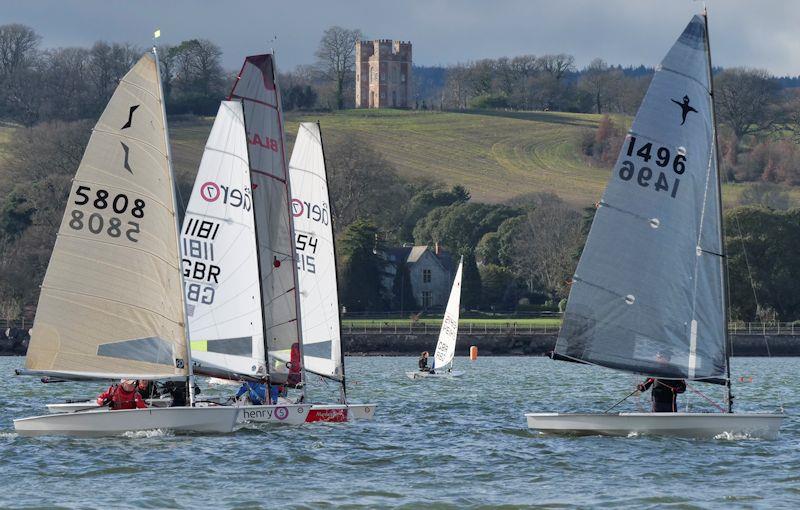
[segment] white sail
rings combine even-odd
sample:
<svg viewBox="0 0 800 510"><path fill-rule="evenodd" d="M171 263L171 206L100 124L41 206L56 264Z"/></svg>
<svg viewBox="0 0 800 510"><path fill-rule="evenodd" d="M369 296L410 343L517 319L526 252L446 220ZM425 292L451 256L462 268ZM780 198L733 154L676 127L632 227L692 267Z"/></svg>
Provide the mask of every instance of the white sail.
<svg viewBox="0 0 800 510"><path fill-rule="evenodd" d="M248 153L241 101L222 101L206 145L181 231L182 260L192 357L198 372L212 374L223 372L248 375L266 374L261 301L258 278L258 265Z"/></svg>
<svg viewBox="0 0 800 510"><path fill-rule="evenodd" d="M434 357L433 369L438 369L442 368L453 360L454 356L457 337L459 316L463 259L462 257L456 273L444 316Z"/></svg>
<svg viewBox="0 0 800 510"><path fill-rule="evenodd" d="M157 67L153 55L146 53L123 78L95 127L75 177L42 287L25 367L32 371L99 377L173 377L187 375L185 338L174 199Z"/></svg>
<svg viewBox="0 0 800 510"><path fill-rule="evenodd" d="M343 367L341 343L334 243L328 187L320 129L316 123L300 123L289 166L292 194L292 212L295 229L300 295L300 312L302 319L303 356L306 370L338 380L343 379Z"/></svg>

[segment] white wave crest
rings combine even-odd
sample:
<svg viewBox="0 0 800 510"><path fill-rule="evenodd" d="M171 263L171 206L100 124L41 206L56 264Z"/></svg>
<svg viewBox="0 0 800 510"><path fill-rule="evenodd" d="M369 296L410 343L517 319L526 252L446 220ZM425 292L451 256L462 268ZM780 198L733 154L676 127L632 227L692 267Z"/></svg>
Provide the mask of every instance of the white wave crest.
<svg viewBox="0 0 800 510"><path fill-rule="evenodd" d="M755 439L750 434L746 433L740 433L728 432L726 431L721 433L714 436L714 439L721 440L728 440L726 441L738 440Z"/></svg>
<svg viewBox="0 0 800 510"><path fill-rule="evenodd" d="M163 429L153 429L149 430L133 431L128 431L123 433L123 437L135 439L140 438L144 438L165 437L174 435L172 431Z"/></svg>
<svg viewBox="0 0 800 510"><path fill-rule="evenodd" d="M18 434L15 432L0 432L0 439L13 439L18 437Z"/></svg>

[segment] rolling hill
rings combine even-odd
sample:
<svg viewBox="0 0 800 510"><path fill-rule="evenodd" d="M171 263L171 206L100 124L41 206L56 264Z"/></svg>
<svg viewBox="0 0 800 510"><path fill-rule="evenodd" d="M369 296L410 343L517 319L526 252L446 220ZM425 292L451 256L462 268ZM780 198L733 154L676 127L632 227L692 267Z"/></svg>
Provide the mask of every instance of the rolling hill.
<svg viewBox="0 0 800 510"><path fill-rule="evenodd" d="M336 144L363 141L384 156L404 178L412 179L424 177L441 181L448 185L460 184L467 187L475 200L485 202L503 202L516 196L532 192L553 192L575 207L584 207L600 199L610 170L590 166L581 155L578 146L581 129L595 129L601 119L600 115L547 112L511 112L495 111L431 112L392 110L348 110L342 112L307 115L288 114L286 125L290 145L300 121L319 121L328 151ZM213 119L205 118L172 122L171 134L176 171L183 175L194 175ZM747 184L725 185L726 205L733 205ZM800 205L800 188L789 188L794 205ZM620 117L616 122L626 124L630 119Z"/></svg>

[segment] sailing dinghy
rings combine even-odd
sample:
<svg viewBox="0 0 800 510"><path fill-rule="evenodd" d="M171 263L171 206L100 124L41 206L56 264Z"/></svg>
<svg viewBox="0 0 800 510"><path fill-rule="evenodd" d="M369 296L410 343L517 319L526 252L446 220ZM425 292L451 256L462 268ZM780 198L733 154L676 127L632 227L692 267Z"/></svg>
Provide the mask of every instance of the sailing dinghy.
<svg viewBox="0 0 800 510"><path fill-rule="evenodd" d="M270 384L298 388L304 393L298 403L282 402L276 405L238 405L240 421L297 424L309 421L344 421L353 417L370 418L374 406L350 410L348 405L305 404L305 365L302 361L303 343L297 268L308 259L296 260L292 245L294 227L290 213L290 184L284 157L283 128L278 90L275 82L273 54L246 57L228 102L222 105L208 141L184 222L183 235L184 267L196 269L185 272L192 351L198 373L233 380L269 380ZM338 356L341 349L332 351Z"/></svg>
<svg viewBox="0 0 800 510"><path fill-rule="evenodd" d="M179 256L174 184L157 53L145 54L122 79L94 129L72 185L68 203L44 279L24 369L18 373L53 376L64 379L183 379L193 388L192 358L185 333L185 314ZM154 429L200 432L231 432L236 428L238 412L233 408L189 406L108 411L98 410L59 413L14 420L15 430L22 434L70 434L103 435Z"/></svg>
<svg viewBox="0 0 800 510"><path fill-rule="evenodd" d="M321 130L317 123L300 123L289 166L289 172L292 195L291 208L295 232L299 296L299 313L303 320L301 334L304 371L338 383L341 404L315 404L308 421L347 421L362 419L373 419L375 404L356 404L347 402L345 368L340 325L336 255L331 206Z"/></svg>
<svg viewBox="0 0 800 510"><path fill-rule="evenodd" d="M659 66L627 136L598 209L575 274L564 319L553 355L555 359L581 362L664 379L676 379L725 385L727 413L644 413L592 414L526 413L528 427L546 433L599 434L612 435L651 434L693 437L777 437L784 414L732 413L730 346L727 329L727 289L721 199L707 17L695 15Z"/></svg>
<svg viewBox="0 0 800 510"><path fill-rule="evenodd" d="M453 366L458 330L463 260L463 255L458 266L451 290L440 331L431 371L412 371L406 372L407 377L413 380L433 378L450 378L462 376L465 372L452 370Z"/></svg>

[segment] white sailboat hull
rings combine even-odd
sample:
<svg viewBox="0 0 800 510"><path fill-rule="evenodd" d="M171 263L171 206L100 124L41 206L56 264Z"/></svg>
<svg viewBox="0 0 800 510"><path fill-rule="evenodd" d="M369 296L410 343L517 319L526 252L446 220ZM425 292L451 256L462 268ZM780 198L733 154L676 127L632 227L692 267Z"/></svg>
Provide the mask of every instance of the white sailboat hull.
<svg viewBox="0 0 800 510"><path fill-rule="evenodd" d="M119 410L114 411L100 410L52 414L14 420L15 431L23 435L75 435L94 436L113 435L130 432L153 430L166 430L182 432L223 433L233 432L237 427L238 409L233 407L217 406L207 407L177 407Z"/></svg>
<svg viewBox="0 0 800 510"><path fill-rule="evenodd" d="M629 436L637 434L697 438L710 438L741 437L771 439L777 438L785 414L754 413L746 414L710 413L679 413L630 413L608 414L526 413L528 428L550 434Z"/></svg>
<svg viewBox="0 0 800 510"><path fill-rule="evenodd" d="M411 380L432 379L450 379L461 376L466 372L462 371L457 371L439 372L433 373L422 371L410 371L406 372L406 376Z"/></svg>
<svg viewBox="0 0 800 510"><path fill-rule="evenodd" d="M323 422L344 422L360 420L371 420L374 414L375 404L279 404L277 405L245 405L236 407L239 411L238 422L282 424L289 425L300 425L304 423Z"/></svg>
<svg viewBox="0 0 800 510"><path fill-rule="evenodd" d="M110 411L109 407L101 407L93 399L81 402L67 402L63 403L45 404L49 413L57 413L83 411L93 409ZM172 399L168 397L164 398L152 399L146 399L145 402L149 407L167 407L171 404Z"/></svg>

